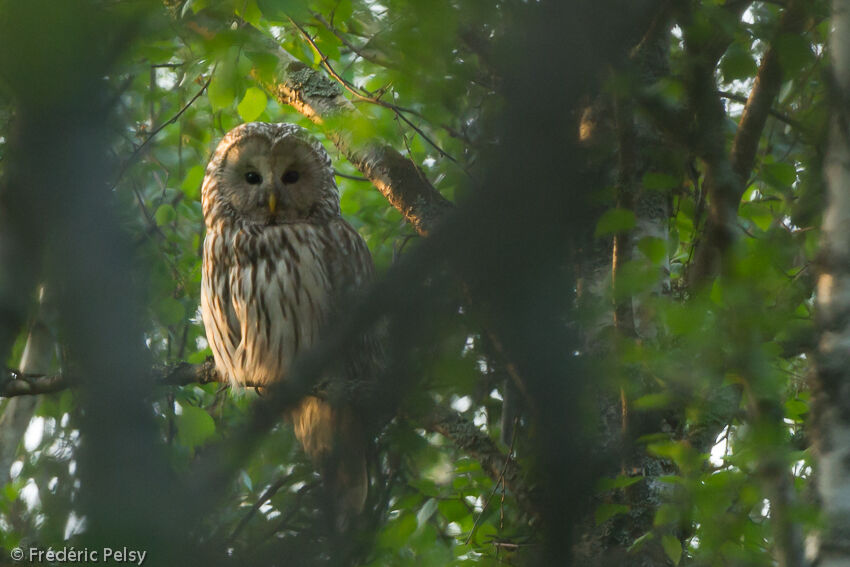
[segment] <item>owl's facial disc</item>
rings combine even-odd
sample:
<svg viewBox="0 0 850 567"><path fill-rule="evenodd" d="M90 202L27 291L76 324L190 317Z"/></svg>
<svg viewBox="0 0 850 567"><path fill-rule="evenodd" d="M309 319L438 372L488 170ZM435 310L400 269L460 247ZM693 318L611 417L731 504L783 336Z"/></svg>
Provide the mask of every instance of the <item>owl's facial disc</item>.
<svg viewBox="0 0 850 567"><path fill-rule="evenodd" d="M294 136L287 136L273 142L264 136L250 136L237 142L227 150L221 168L219 190L222 197L228 201L240 220L254 224L275 224L310 220L318 211L328 207L328 203L338 198L333 180L329 175L326 163L309 144Z"/></svg>

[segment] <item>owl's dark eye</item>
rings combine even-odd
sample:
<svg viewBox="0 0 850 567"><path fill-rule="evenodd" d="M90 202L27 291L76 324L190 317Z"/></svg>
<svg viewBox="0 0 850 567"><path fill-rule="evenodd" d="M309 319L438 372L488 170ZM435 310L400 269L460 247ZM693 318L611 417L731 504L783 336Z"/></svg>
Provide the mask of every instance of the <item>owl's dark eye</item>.
<svg viewBox="0 0 850 567"><path fill-rule="evenodd" d="M256 172L250 171L245 174L245 178L246 182L252 185L256 185L261 183L262 179L261 175Z"/></svg>
<svg viewBox="0 0 850 567"><path fill-rule="evenodd" d="M298 172L294 170L288 170L283 174L282 179L283 184L291 184L297 182L300 176Z"/></svg>

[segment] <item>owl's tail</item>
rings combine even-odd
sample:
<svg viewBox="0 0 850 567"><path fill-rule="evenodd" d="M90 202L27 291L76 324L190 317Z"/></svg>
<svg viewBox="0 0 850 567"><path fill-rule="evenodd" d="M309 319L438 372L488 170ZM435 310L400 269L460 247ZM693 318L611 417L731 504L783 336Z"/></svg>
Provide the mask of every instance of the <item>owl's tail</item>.
<svg viewBox="0 0 850 567"><path fill-rule="evenodd" d="M325 482L331 492L332 501L339 507L342 514L348 516L362 512L368 491L368 480L366 462L366 444L362 426L352 410L345 407L333 407L329 403L314 396L307 396L291 414L294 430L305 451L319 468Z"/></svg>

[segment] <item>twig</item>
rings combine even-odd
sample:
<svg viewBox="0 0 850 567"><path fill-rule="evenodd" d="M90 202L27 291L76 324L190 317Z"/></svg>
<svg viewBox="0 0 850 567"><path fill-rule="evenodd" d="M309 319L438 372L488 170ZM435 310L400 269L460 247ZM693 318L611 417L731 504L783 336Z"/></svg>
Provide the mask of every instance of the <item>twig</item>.
<svg viewBox="0 0 850 567"><path fill-rule="evenodd" d="M245 516L240 521L227 540L228 544L232 543L259 509L291 479L292 475L290 474L280 478L268 487L254 504Z"/></svg>
<svg viewBox="0 0 850 567"><path fill-rule="evenodd" d="M807 132L804 126L800 122L781 112L772 108L767 111L770 115L796 129ZM735 102L746 104L748 100L746 96L739 94L726 91L718 91L718 94L722 97Z"/></svg>
<svg viewBox="0 0 850 567"><path fill-rule="evenodd" d="M312 17L321 24L336 37L341 43L347 47L358 56L365 60L380 66L388 68L393 68L394 66L391 60L374 55L368 54L364 52L364 47L358 47L352 43L335 27L330 23L320 14L316 12L311 12Z"/></svg>
<svg viewBox="0 0 850 567"><path fill-rule="evenodd" d="M502 526L503 520L503 507L505 492L505 483L504 479L507 468L512 459L516 434L517 419L514 420L514 429L509 450L502 470L490 494L485 502L481 512L476 519L464 543L467 546L477 529L492 498L501 485L503 490L501 499L502 509L500 513L500 527Z"/></svg>
<svg viewBox="0 0 850 567"><path fill-rule="evenodd" d="M8 369L0 382L0 398L27 395L37 395L60 391L74 386L77 382L71 376L61 373L46 375L25 374L13 369ZM200 364L192 364L184 362L168 365L160 365L153 368L151 372L152 379L159 385L186 385L194 383L203 384L223 381L216 370L214 360L210 358Z"/></svg>
<svg viewBox="0 0 850 567"><path fill-rule="evenodd" d="M392 61L374 56L368 55L362 51L365 48L359 48L351 43L339 30L330 23L320 14L316 12L311 12L312 16L339 39L341 43L347 47L358 56L377 65L388 68L394 68ZM474 144L467 136L446 124L441 123L437 125L444 130L451 136L461 140L470 145ZM424 115L412 109L400 107L389 103L384 103L381 105L388 105L387 107L412 114L431 123ZM370 38L367 43L372 40Z"/></svg>
<svg viewBox="0 0 850 567"><path fill-rule="evenodd" d="M334 169L334 175L338 177L360 182L371 182L370 180L364 177L347 174Z"/></svg>
<svg viewBox="0 0 850 567"><path fill-rule="evenodd" d="M364 90L353 85L336 72L325 55L303 27L290 18L290 22L294 25L319 56L322 64L331 76L337 81L348 91L360 100L392 110L397 116L412 128L443 157L448 159L459 166L465 173L469 174L459 161L441 147L403 114L408 113L414 115L422 119L427 120L422 114L412 109L396 105L385 101ZM461 138L457 132L448 132ZM442 128L449 130L444 125Z"/></svg>
<svg viewBox="0 0 850 567"><path fill-rule="evenodd" d="M173 116L152 131L138 147L136 147L132 153L124 163L120 169L118 174L112 185L112 189L114 189L128 168L139 156L141 152L155 136L161 132L166 127L176 122L188 109L207 89L212 79L212 73L199 91Z"/></svg>

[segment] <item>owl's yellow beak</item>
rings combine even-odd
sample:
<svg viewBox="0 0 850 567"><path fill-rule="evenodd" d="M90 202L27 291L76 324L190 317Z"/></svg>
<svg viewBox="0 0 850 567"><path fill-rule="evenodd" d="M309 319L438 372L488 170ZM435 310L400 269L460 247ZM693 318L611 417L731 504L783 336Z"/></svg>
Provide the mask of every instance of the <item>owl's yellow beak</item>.
<svg viewBox="0 0 850 567"><path fill-rule="evenodd" d="M276 197L274 193L270 193L268 201L269 211L270 209L271 214L275 214L277 205L277 201Z"/></svg>

